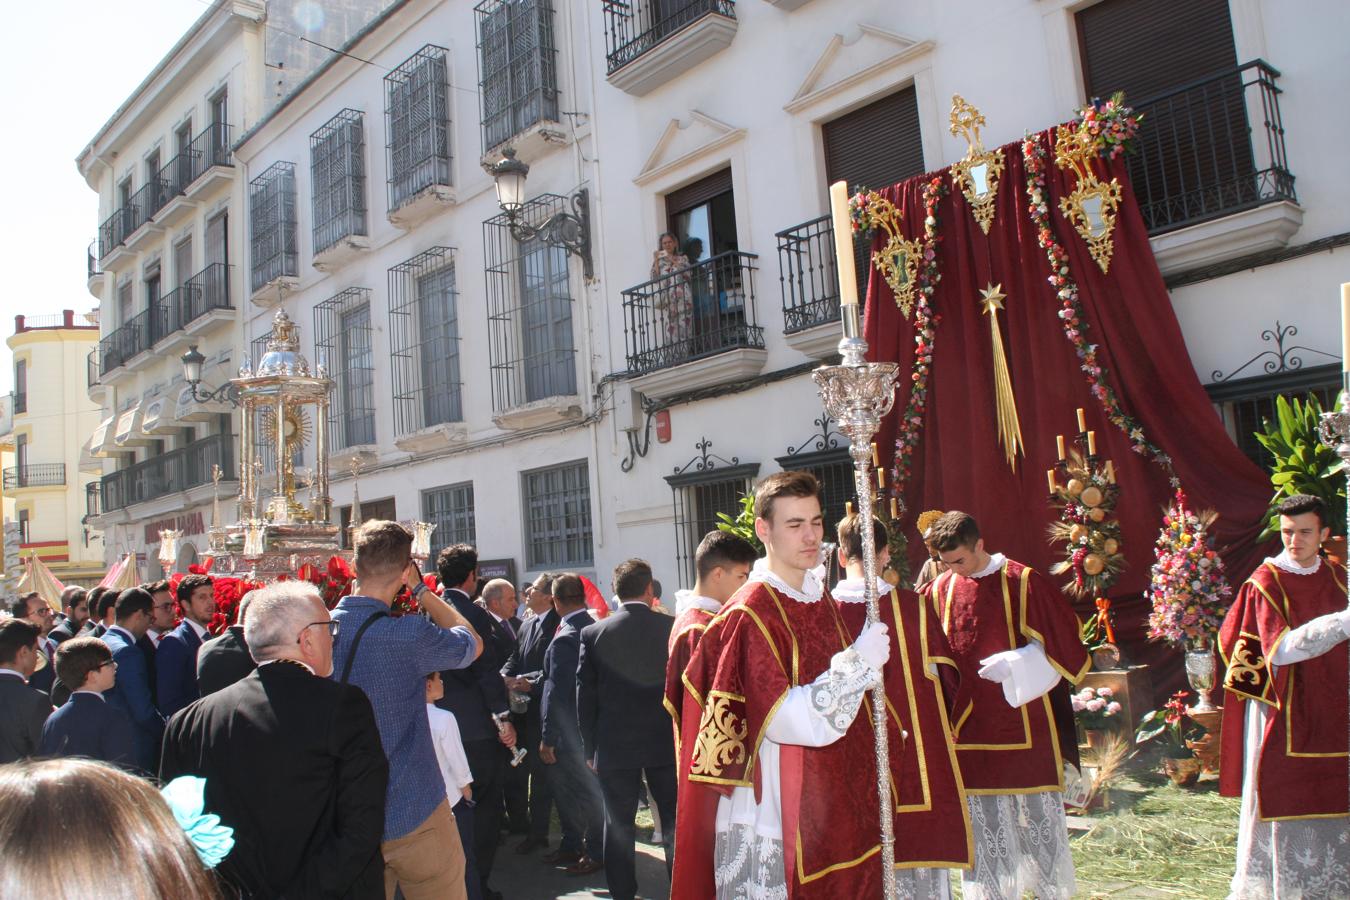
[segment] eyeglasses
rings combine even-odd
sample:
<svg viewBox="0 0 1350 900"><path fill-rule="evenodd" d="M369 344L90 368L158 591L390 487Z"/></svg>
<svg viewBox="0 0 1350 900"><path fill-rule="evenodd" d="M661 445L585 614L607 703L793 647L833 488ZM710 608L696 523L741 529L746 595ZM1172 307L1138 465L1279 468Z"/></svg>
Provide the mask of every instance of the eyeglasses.
<svg viewBox="0 0 1350 900"><path fill-rule="evenodd" d="M174 605L173 600L165 603L159 604L154 604L153 608L157 610L162 610L171 609Z"/></svg>
<svg viewBox="0 0 1350 900"><path fill-rule="evenodd" d="M336 620L330 620L322 622L314 622L307 625L301 630L301 634L297 636L297 643L299 643L305 630L311 627L320 626L324 626L332 638L336 638L339 632L340 621Z"/></svg>
<svg viewBox="0 0 1350 900"><path fill-rule="evenodd" d="M116 670L118 663L114 660L110 659L106 661L101 663L95 667L95 671L96 670L102 669L110 665Z"/></svg>

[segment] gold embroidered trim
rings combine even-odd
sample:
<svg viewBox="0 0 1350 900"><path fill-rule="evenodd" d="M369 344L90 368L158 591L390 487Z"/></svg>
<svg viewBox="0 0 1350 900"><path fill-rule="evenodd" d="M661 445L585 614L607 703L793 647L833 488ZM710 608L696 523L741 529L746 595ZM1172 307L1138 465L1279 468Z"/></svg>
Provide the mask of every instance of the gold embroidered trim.
<svg viewBox="0 0 1350 900"><path fill-rule="evenodd" d="M748 734L748 722L743 712L745 697L720 691L712 691L703 710L691 760L690 776L720 777L728 765L739 765L745 763L747 756L745 740ZM739 704L740 715L733 708L732 703Z"/></svg>

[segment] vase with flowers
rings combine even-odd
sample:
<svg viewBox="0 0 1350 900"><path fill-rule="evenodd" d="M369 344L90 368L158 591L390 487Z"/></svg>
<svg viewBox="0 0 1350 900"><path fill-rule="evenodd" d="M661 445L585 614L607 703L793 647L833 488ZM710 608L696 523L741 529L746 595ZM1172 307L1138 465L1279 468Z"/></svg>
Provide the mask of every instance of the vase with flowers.
<svg viewBox="0 0 1350 900"><path fill-rule="evenodd" d="M1089 747L1097 748L1103 744L1103 739L1106 732L1114 730L1120 720L1122 705L1114 699L1114 691L1109 687L1104 686L1099 688L1085 687L1071 695L1071 703L1076 722L1083 732Z"/></svg>
<svg viewBox="0 0 1350 900"><path fill-rule="evenodd" d="M1200 772L1200 763L1191 745L1208 731L1189 716L1185 699L1189 692L1179 691L1172 695L1162 709L1150 711L1141 718L1135 737L1135 744L1153 744L1161 754L1165 773L1176 785L1185 786L1194 783Z"/></svg>

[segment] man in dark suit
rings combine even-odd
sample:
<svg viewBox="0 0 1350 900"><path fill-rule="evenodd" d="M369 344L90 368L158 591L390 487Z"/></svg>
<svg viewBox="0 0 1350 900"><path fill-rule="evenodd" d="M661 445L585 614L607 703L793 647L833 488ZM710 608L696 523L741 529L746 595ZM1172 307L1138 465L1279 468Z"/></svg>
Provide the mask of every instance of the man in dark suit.
<svg viewBox="0 0 1350 900"><path fill-rule="evenodd" d="M231 625L219 636L206 641L198 652L197 663L197 681L200 696L205 697L242 679L256 668L256 664L251 656L245 635L244 626L247 610L256 591L249 591L240 601L237 612L237 624Z"/></svg>
<svg viewBox="0 0 1350 900"><path fill-rule="evenodd" d="M41 752L42 756L79 756L125 766L130 765L134 752L133 728L125 713L109 704L103 694L114 686L116 681L116 666L108 646L100 639L85 636L71 639L57 648L55 663L60 683L75 686L70 698L49 717L42 731Z"/></svg>
<svg viewBox="0 0 1350 900"><path fill-rule="evenodd" d="M316 589L308 583L287 580L257 591L245 625L247 640L260 665L252 674L175 714L167 727L159 773L164 782L183 774L206 778L205 807L234 829L235 847L217 869L224 879L251 898L383 900L383 861L379 851L389 770L371 704L360 688L328 679L332 671L333 622Z"/></svg>
<svg viewBox="0 0 1350 900"><path fill-rule="evenodd" d="M52 662L55 646L48 636L54 625L54 612L38 592L31 592L10 603L9 612L13 618L25 620L39 629L39 650L43 660L29 679L29 685L49 695L56 680Z"/></svg>
<svg viewBox="0 0 1350 900"><path fill-rule="evenodd" d="M49 638L57 646L79 634L90 614L87 592L81 587L72 585L66 587L62 593L62 603L64 618L50 631Z"/></svg>
<svg viewBox="0 0 1350 900"><path fill-rule="evenodd" d="M503 668L515 650L521 621L516 616L516 593L514 585L506 579L492 579L483 585L480 592L480 602L494 620L493 640L502 652ZM503 805L505 815L504 830L513 835L528 834L528 770L524 765L508 766L502 769ZM524 723L520 714L511 709L509 721L516 730L518 740Z"/></svg>
<svg viewBox="0 0 1350 900"><path fill-rule="evenodd" d="M471 599L477 585L477 552L471 545L461 544L443 548L437 560L438 574L444 589L443 597L470 624L483 641L483 651L469 667L442 672L445 695L436 705L455 714L469 766L473 775L474 823L475 846L464 850L474 854L484 898L497 896L488 884L500 835L503 804L503 783L509 755L506 748L515 747L516 737L510 718L507 690L500 671L513 650L511 643L490 613Z"/></svg>
<svg viewBox="0 0 1350 900"><path fill-rule="evenodd" d="M614 568L614 589L622 605L619 611L582 629L578 681L578 716L586 759L598 775L604 802L604 859L610 895L618 900L634 900L637 888L634 854L634 823L644 772L656 804L669 874L672 860L676 791L674 743L670 719L663 705L668 642L674 619L652 610L653 583L651 566L643 560L631 559Z"/></svg>
<svg viewBox="0 0 1350 900"><path fill-rule="evenodd" d="M166 719L198 698L196 653L208 635L207 627L216 610L213 582L208 575L189 574L182 579L176 589L176 594L183 619L176 628L162 637L156 650L156 664L157 704Z"/></svg>
<svg viewBox="0 0 1350 900"><path fill-rule="evenodd" d="M47 695L27 684L36 669L41 653L39 648L40 628L18 617L0 621L0 764L11 763L38 753L43 725L52 711Z"/></svg>
<svg viewBox="0 0 1350 900"><path fill-rule="evenodd" d="M117 590L101 587L97 587L90 592L89 602L91 614L80 634L101 638L115 622L115 603L120 595Z"/></svg>
<svg viewBox="0 0 1350 900"><path fill-rule="evenodd" d="M136 643L150 625L152 601L151 594L140 588L131 588L118 593L115 608L115 623L101 638L109 647L118 670L115 686L104 695L109 703L125 712L132 721L135 750L131 764L147 773L153 773L156 769L164 720L152 701L149 674L144 655Z"/></svg>
<svg viewBox="0 0 1350 900"><path fill-rule="evenodd" d="M502 670L509 690L528 697L528 705L522 719L521 745L531 751L525 761L529 778L529 835L515 849L523 855L539 848L547 848L553 793L547 775L548 767L542 764L536 751L541 741L541 699L545 653L561 620L553 606L552 587L553 574L545 573L540 575L527 593L527 604L534 615L519 628L516 648Z"/></svg>
<svg viewBox="0 0 1350 900"><path fill-rule="evenodd" d="M550 768L549 777L558 807L563 833L559 851L544 857L546 861L569 863L568 874L588 875L602 868L603 853L601 845L602 803L594 773L586 766L577 715L577 672L580 650L580 631L595 622L587 611L584 586L578 574L568 573L555 578L552 588L553 602L562 622L545 653L539 754L542 762Z"/></svg>

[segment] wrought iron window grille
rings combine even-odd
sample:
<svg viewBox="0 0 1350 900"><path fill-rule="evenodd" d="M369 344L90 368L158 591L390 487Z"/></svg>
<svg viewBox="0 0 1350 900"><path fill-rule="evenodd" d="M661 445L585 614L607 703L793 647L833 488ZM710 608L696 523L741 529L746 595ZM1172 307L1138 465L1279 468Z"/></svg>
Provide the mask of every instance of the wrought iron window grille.
<svg viewBox="0 0 1350 900"><path fill-rule="evenodd" d="M337 382L337 401L330 405L329 423L334 449L375 444L374 350L370 303L370 288L352 287L341 292L314 307L316 346L316 365L328 365L330 376Z"/></svg>
<svg viewBox="0 0 1350 900"><path fill-rule="evenodd" d="M1285 346L1286 339L1298 335L1298 329L1296 325L1285 326L1277 319L1274 329L1266 329L1261 332L1261 340L1267 343L1274 342L1275 348L1262 351L1226 375L1216 368L1211 374L1211 382L1217 384L1228 382L1254 364L1264 359L1263 371L1268 376L1303 369L1303 357L1293 355L1297 352L1313 353L1339 363L1341 358L1335 354L1300 345Z"/></svg>
<svg viewBox="0 0 1350 900"><path fill-rule="evenodd" d="M566 251L535 240L519 243L512 232L510 218L504 213L484 222L490 363L494 412L500 412L551 397L576 395L577 390L571 290ZM527 222L543 221L560 209L566 198L547 193L525 203L520 216Z"/></svg>
<svg viewBox="0 0 1350 900"><path fill-rule="evenodd" d="M719 512L735 518L739 512L742 497L751 491L760 467L760 463L741 463L737 455L728 459L709 452L713 442L703 436L695 445L698 454L664 478L672 490L677 563L687 586L692 586L696 577L694 558L697 547L707 533L717 528Z"/></svg>
<svg viewBox="0 0 1350 900"><path fill-rule="evenodd" d="M390 339L392 366L395 433L402 435L440 424L462 421L460 358L460 339L457 310L458 296L452 247L434 247L388 270Z"/></svg>
<svg viewBox="0 0 1350 900"><path fill-rule="evenodd" d="M250 182L251 289L256 292L279 277L298 277L297 221L295 164L279 160Z"/></svg>
<svg viewBox="0 0 1350 900"><path fill-rule="evenodd" d="M438 546L447 546L459 543L477 544L473 482L465 482L426 490L421 494L422 520L436 525L433 535Z"/></svg>
<svg viewBox="0 0 1350 900"><path fill-rule="evenodd" d="M336 244L345 237L368 234L365 194L364 136L363 113L347 107L310 135L311 179L313 214L312 238L314 254L318 254Z"/></svg>
<svg viewBox="0 0 1350 900"><path fill-rule="evenodd" d="M559 118L555 46L553 32L553 7L547 0L484 0L477 5L479 85L482 102L482 144L484 155L541 121L557 122Z"/></svg>
<svg viewBox="0 0 1350 900"><path fill-rule="evenodd" d="M774 459L784 471L805 471L814 475L822 486L822 509L825 525L825 540L833 543L836 525L845 515L848 503L855 499L854 471L847 438L834 427L834 420L824 411L814 421L815 431L799 445L787 447L787 453Z"/></svg>
<svg viewBox="0 0 1350 900"><path fill-rule="evenodd" d="M385 77L388 186L388 207L392 212L413 200L420 192L434 185L452 185L448 90L447 49L429 43Z"/></svg>
<svg viewBox="0 0 1350 900"><path fill-rule="evenodd" d="M594 562L588 467L586 459L557 466L523 472L521 476L526 545L526 568L530 570L555 569L590 566Z"/></svg>

